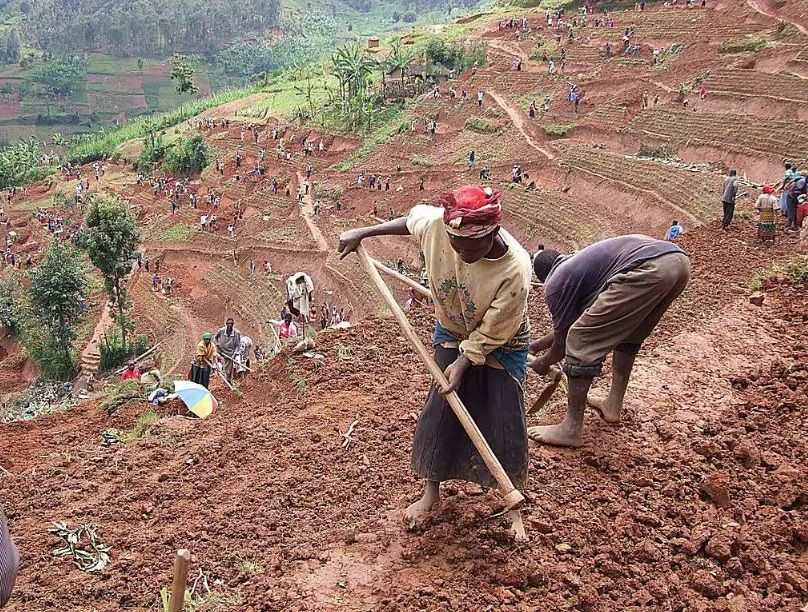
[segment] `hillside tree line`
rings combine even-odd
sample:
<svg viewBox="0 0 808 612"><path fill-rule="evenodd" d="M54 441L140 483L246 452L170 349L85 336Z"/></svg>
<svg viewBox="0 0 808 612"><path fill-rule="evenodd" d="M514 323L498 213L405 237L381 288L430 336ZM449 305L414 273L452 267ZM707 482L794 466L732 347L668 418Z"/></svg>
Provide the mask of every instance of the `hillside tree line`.
<svg viewBox="0 0 808 612"><path fill-rule="evenodd" d="M237 3L226 0L41 0L31 5L24 26L26 35L41 49L55 53L95 50L117 55L130 55L161 56L177 52L207 54L224 48L234 41L262 34L280 22L280 0L241 0Z"/></svg>

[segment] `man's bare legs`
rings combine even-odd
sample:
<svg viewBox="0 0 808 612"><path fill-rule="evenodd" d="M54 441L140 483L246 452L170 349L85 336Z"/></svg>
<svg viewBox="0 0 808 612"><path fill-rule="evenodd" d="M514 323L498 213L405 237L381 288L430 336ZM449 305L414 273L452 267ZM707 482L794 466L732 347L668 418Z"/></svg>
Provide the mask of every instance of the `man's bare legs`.
<svg viewBox="0 0 808 612"><path fill-rule="evenodd" d="M602 398L591 395L587 395L587 403L598 411L607 423L616 423L620 422L623 403L632 370L636 354L615 350L613 354L613 366L611 387L606 398Z"/></svg>
<svg viewBox="0 0 808 612"><path fill-rule="evenodd" d="M408 506L404 513L405 522L408 528L412 529L436 506L440 499L440 483L436 481L428 481L426 483L424 493L422 498ZM508 512L508 517L512 523L510 531L516 541L526 541L527 539L522 519L520 510L516 509Z"/></svg>
<svg viewBox="0 0 808 612"><path fill-rule="evenodd" d="M534 440L543 444L571 447L580 447L583 443L582 433L584 412L586 407L587 395L592 383L593 378L569 377L568 382L568 407L564 421L560 424L548 426L536 426L528 428L528 435Z"/></svg>

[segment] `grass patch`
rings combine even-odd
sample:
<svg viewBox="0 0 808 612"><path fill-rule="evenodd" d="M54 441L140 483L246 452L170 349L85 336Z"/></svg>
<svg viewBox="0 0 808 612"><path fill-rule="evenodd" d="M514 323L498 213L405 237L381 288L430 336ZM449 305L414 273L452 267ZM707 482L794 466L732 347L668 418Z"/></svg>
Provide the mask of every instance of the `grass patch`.
<svg viewBox="0 0 808 612"><path fill-rule="evenodd" d="M785 265L785 273L790 282L795 285L808 285L808 256L804 255L798 255L791 258Z"/></svg>
<svg viewBox="0 0 808 612"><path fill-rule="evenodd" d="M429 160L422 156L418 155L414 155L409 159L413 166L428 167L432 165L432 164Z"/></svg>
<svg viewBox="0 0 808 612"><path fill-rule="evenodd" d="M482 134L494 134L501 131L501 127L496 123L480 118L473 118L466 119L465 128L471 131Z"/></svg>
<svg viewBox="0 0 808 612"><path fill-rule="evenodd" d="M129 443L135 441L151 434L153 427L158 422L158 414L152 409L148 409L139 415L132 430L128 432L122 432L115 430L107 430L106 435L122 443Z"/></svg>
<svg viewBox="0 0 808 612"><path fill-rule="evenodd" d="M546 135L554 138L558 138L563 137L569 134L575 126L570 124L548 124L543 126L543 130Z"/></svg>
<svg viewBox="0 0 808 612"><path fill-rule="evenodd" d="M746 38L726 42L719 47L718 52L721 54L735 54L749 52L757 52L768 46L768 41L763 38L756 38L752 39Z"/></svg>
<svg viewBox="0 0 808 612"><path fill-rule="evenodd" d="M337 169L344 172L351 169L360 160L388 142L393 137L409 129L409 121L406 114L403 110L396 108L383 112L378 119L381 125L370 133L364 140L361 146L354 152L343 162L337 165Z"/></svg>
<svg viewBox="0 0 808 612"><path fill-rule="evenodd" d="M772 266L754 274L750 279L748 283L749 288L753 291L762 291L769 280L773 280L782 276L791 284L804 286L808 285L808 255L795 255L784 264Z"/></svg>
<svg viewBox="0 0 808 612"><path fill-rule="evenodd" d="M153 131L161 131L174 126L210 108L220 106L256 92L255 88L248 88L231 90L189 102L171 111L154 115L140 117L128 122L119 128L109 131L77 138L69 147L66 156L67 161L84 164L99 160L105 155L111 157L119 146L125 142L143 137Z"/></svg>
<svg viewBox="0 0 808 612"><path fill-rule="evenodd" d="M157 238L157 240L174 241L187 241L197 232L197 228L184 223L178 223L164 230Z"/></svg>
<svg viewBox="0 0 808 612"><path fill-rule="evenodd" d="M643 143L641 143L639 149L638 156L655 159L671 159L676 157L676 151L671 149L664 145L657 147L650 146Z"/></svg>
<svg viewBox="0 0 808 612"><path fill-rule="evenodd" d="M99 406L99 410L107 415L111 415L130 402L144 400L145 396L143 390L138 381L129 380L119 384L114 383L106 386L104 390L104 398Z"/></svg>

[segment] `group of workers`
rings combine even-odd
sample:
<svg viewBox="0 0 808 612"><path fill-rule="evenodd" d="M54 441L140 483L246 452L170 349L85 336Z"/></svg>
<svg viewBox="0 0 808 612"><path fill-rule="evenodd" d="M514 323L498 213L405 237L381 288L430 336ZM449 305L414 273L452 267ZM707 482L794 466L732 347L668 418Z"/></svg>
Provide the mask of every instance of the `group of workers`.
<svg viewBox="0 0 808 612"><path fill-rule="evenodd" d="M404 511L407 523L414 524L438 503L441 481L458 479L493 487L495 481L445 398L456 391L514 485L521 490L528 479L528 436L542 444L576 447L583 445L583 415L589 405L608 423L618 423L636 354L676 297L687 287L691 272L689 257L673 242L633 234L600 241L570 255L541 247L533 257L501 226L500 194L481 186L465 186L441 196L441 206L417 205L404 217L373 226L349 230L340 235L339 249L343 257L355 250L366 237L389 235L413 235L421 244L437 322L433 339L437 364L446 372L448 384L433 384L418 421L412 449L412 466L417 476L427 481L423 496ZM566 418L558 424L527 429L522 386L529 368L542 376L561 361L569 382ZM533 275L544 285L544 298L552 317L552 331L531 342L527 302ZM611 387L605 399L588 395L609 354L613 354ZM526 538L519 510L509 511L512 534L518 539Z"/></svg>

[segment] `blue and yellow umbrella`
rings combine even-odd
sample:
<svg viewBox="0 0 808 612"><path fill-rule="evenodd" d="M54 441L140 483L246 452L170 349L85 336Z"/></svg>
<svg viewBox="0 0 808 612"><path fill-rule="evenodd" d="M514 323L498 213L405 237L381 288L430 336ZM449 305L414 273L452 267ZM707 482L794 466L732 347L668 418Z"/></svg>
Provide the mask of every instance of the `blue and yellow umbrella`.
<svg viewBox="0 0 808 612"><path fill-rule="evenodd" d="M214 410L218 408L218 403L216 399L208 389L201 385L190 381L179 380L174 383L176 395L186 404L190 412L203 419L209 416Z"/></svg>

